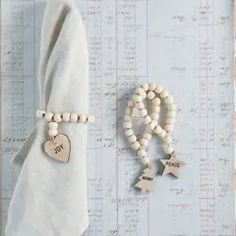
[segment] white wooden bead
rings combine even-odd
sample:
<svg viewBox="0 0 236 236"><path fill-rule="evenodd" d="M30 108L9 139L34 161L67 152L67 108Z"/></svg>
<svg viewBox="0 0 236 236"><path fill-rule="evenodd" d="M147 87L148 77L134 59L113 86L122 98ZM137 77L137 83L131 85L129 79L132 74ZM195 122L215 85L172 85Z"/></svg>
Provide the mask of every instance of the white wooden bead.
<svg viewBox="0 0 236 236"><path fill-rule="evenodd" d="M137 103L141 102L142 101L142 97L139 95L134 95L133 98L133 100Z"/></svg>
<svg viewBox="0 0 236 236"><path fill-rule="evenodd" d="M73 122L77 122L78 120L78 114L74 113L72 113L70 117L70 121Z"/></svg>
<svg viewBox="0 0 236 236"><path fill-rule="evenodd" d="M154 91L156 87L157 86L153 83L149 83L149 89L150 91Z"/></svg>
<svg viewBox="0 0 236 236"><path fill-rule="evenodd" d="M165 98L169 96L169 93L165 90L163 90L160 94L161 99L162 98Z"/></svg>
<svg viewBox="0 0 236 236"><path fill-rule="evenodd" d="M136 142L132 143L131 147L135 150L138 150L140 148L140 144L137 140Z"/></svg>
<svg viewBox="0 0 236 236"><path fill-rule="evenodd" d="M126 129L125 131L125 135L128 137L134 134L133 130L131 129Z"/></svg>
<svg viewBox="0 0 236 236"><path fill-rule="evenodd" d="M48 134L50 137L53 137L57 135L58 133L57 129L49 129Z"/></svg>
<svg viewBox="0 0 236 236"><path fill-rule="evenodd" d="M140 87L136 90L136 93L142 97L142 98L146 98L146 93L144 89Z"/></svg>
<svg viewBox="0 0 236 236"><path fill-rule="evenodd" d="M127 107L125 111L125 114L130 115L132 115L133 111L133 109L129 107Z"/></svg>
<svg viewBox="0 0 236 236"><path fill-rule="evenodd" d="M147 95L147 97L150 101L151 100L155 97L155 93L151 91L149 91Z"/></svg>
<svg viewBox="0 0 236 236"><path fill-rule="evenodd" d="M168 111L167 113L167 117L170 118L175 118L176 114L176 112L174 111Z"/></svg>
<svg viewBox="0 0 236 236"><path fill-rule="evenodd" d="M163 138L167 135L166 131L162 129L160 133L159 134L160 137Z"/></svg>
<svg viewBox="0 0 236 236"><path fill-rule="evenodd" d="M157 124L157 121L152 120L148 125L148 126L152 131L154 129Z"/></svg>
<svg viewBox="0 0 236 236"><path fill-rule="evenodd" d="M166 122L164 123L169 124L173 124L174 122L174 118L172 117L167 117L166 120Z"/></svg>
<svg viewBox="0 0 236 236"><path fill-rule="evenodd" d="M153 106L152 109L153 112L160 112L160 106Z"/></svg>
<svg viewBox="0 0 236 236"><path fill-rule="evenodd" d="M150 133L146 132L143 134L143 138L149 141L151 140L152 136Z"/></svg>
<svg viewBox="0 0 236 236"><path fill-rule="evenodd" d="M163 91L163 87L159 86L156 86L155 91L158 95L159 94Z"/></svg>
<svg viewBox="0 0 236 236"><path fill-rule="evenodd" d="M164 140L165 143L167 144L171 144L172 142L172 140L170 136L166 136Z"/></svg>
<svg viewBox="0 0 236 236"><path fill-rule="evenodd" d="M173 97L171 96L169 96L165 98L164 101L166 104L172 104L173 102Z"/></svg>
<svg viewBox="0 0 236 236"><path fill-rule="evenodd" d="M167 154L171 154L174 150L174 148L173 147L168 145L164 145L164 149Z"/></svg>
<svg viewBox="0 0 236 236"><path fill-rule="evenodd" d="M53 118L55 122L59 122L58 123L62 121L62 119L61 114L57 113L55 114L54 114Z"/></svg>
<svg viewBox="0 0 236 236"><path fill-rule="evenodd" d="M129 99L128 106L132 108L135 107L135 103L133 99L131 99L130 101Z"/></svg>
<svg viewBox="0 0 236 236"><path fill-rule="evenodd" d="M87 119L87 116L83 114L79 114L78 118L79 116L78 121L78 122L83 123L85 123Z"/></svg>
<svg viewBox="0 0 236 236"><path fill-rule="evenodd" d="M161 103L161 102L160 98L156 97L152 100L152 104L156 105L160 105Z"/></svg>
<svg viewBox="0 0 236 236"><path fill-rule="evenodd" d="M154 132L157 134L160 134L162 131L162 129L158 124L155 128Z"/></svg>
<svg viewBox="0 0 236 236"><path fill-rule="evenodd" d="M144 103L137 103L137 108L140 109L144 109Z"/></svg>
<svg viewBox="0 0 236 236"><path fill-rule="evenodd" d="M57 129L58 127L58 123L54 122L50 122L49 124L48 122L49 129Z"/></svg>
<svg viewBox="0 0 236 236"><path fill-rule="evenodd" d="M143 149L142 149L138 151L137 154L139 157L146 157L147 154L145 150Z"/></svg>
<svg viewBox="0 0 236 236"><path fill-rule="evenodd" d="M146 92L149 88L149 87L148 83L144 83L142 86L142 87Z"/></svg>
<svg viewBox="0 0 236 236"><path fill-rule="evenodd" d="M153 120L158 120L159 118L159 114L157 113L153 113L150 115Z"/></svg>
<svg viewBox="0 0 236 236"><path fill-rule="evenodd" d="M90 115L86 118L88 118L88 123L94 124L96 122L96 118L94 116Z"/></svg>
<svg viewBox="0 0 236 236"><path fill-rule="evenodd" d="M139 111L139 113L141 117L145 117L148 113L146 109L143 109Z"/></svg>
<svg viewBox="0 0 236 236"><path fill-rule="evenodd" d="M132 128L132 123L127 121L123 123L123 127L126 129Z"/></svg>
<svg viewBox="0 0 236 236"><path fill-rule="evenodd" d="M164 128L165 128L166 132L172 132L173 130L173 125L169 124L166 124Z"/></svg>
<svg viewBox="0 0 236 236"><path fill-rule="evenodd" d="M135 135L131 135L128 139L129 143L131 143L131 144L135 142L136 140L137 142L137 137Z"/></svg>
<svg viewBox="0 0 236 236"><path fill-rule="evenodd" d="M62 120L65 122L69 122L70 120L70 113L66 112L62 114Z"/></svg>
<svg viewBox="0 0 236 236"><path fill-rule="evenodd" d="M53 113L52 112L48 112L45 114L45 118L47 121L51 121L53 117Z"/></svg>
<svg viewBox="0 0 236 236"><path fill-rule="evenodd" d="M177 109L177 108L176 104L168 104L167 106L167 110L172 111L176 111Z"/></svg>
<svg viewBox="0 0 236 236"><path fill-rule="evenodd" d="M37 110L36 113L36 118L41 118L45 116L45 111L41 110Z"/></svg>
<svg viewBox="0 0 236 236"><path fill-rule="evenodd" d="M151 121L151 120L150 116L146 115L148 116L144 117L144 122L146 125L150 123Z"/></svg>
<svg viewBox="0 0 236 236"><path fill-rule="evenodd" d="M146 148L148 144L148 140L147 140L144 138L143 138L140 140L140 144Z"/></svg>

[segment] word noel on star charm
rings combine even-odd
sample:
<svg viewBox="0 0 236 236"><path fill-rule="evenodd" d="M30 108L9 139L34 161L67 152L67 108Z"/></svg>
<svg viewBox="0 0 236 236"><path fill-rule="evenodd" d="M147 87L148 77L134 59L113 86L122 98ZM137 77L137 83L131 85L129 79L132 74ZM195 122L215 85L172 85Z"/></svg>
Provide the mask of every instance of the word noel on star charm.
<svg viewBox="0 0 236 236"><path fill-rule="evenodd" d="M132 148L136 151L138 156L141 160L145 167L135 186L143 192L153 191L154 187L153 167L151 161L147 156L147 148L153 134L157 134L162 141L164 150L169 158L160 160L164 166L164 170L162 174L171 174L176 177L178 177L178 172L184 163L176 159L176 154L173 148L171 134L176 113L177 108L173 101L173 97L164 89L160 86L151 83L149 84L146 83L137 89L135 93L128 103L125 113L123 127L124 127L124 131ZM143 119L145 126L144 132L141 137L137 137L134 132L132 122L136 113ZM163 127L159 125L160 110L165 106L166 118ZM149 107L148 111L145 107ZM144 100L148 100L145 103Z"/></svg>
<svg viewBox="0 0 236 236"><path fill-rule="evenodd" d="M57 113L47 112L42 110L38 110L36 113L36 117L38 118L42 118L49 122L48 125L49 129L48 132L49 140L47 140L44 144L44 150L47 155L53 159L60 162L65 163L69 162L71 149L71 142L69 138L66 134L58 134L58 123L64 122L79 123L93 123L95 122L95 118L96 117L87 115L74 113L61 113L63 114Z"/></svg>

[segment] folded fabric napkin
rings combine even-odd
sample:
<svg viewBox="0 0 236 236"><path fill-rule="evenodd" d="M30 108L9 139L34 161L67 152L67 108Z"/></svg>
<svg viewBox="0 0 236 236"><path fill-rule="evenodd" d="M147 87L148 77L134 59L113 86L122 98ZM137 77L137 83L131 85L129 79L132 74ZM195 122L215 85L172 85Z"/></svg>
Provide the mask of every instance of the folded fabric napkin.
<svg viewBox="0 0 236 236"><path fill-rule="evenodd" d="M87 193L87 179L86 166L87 162L86 158L87 154L87 125L76 123L60 123L58 129L59 133L65 134L70 138L71 146L70 161L66 164L58 162L47 156L43 149L43 145L48 138L48 124L43 120L39 120L34 130L15 158L14 162L23 166L18 179L9 208L8 220L5 232L7 236L77 236L82 234L88 226ZM72 112L88 114L89 94L88 88L89 83L88 78L88 53L85 29L80 15L72 0L49 0L46 7L42 29L40 61L39 72L39 79L41 86L41 97L40 102L42 110L61 113L66 112L72 113Z"/></svg>

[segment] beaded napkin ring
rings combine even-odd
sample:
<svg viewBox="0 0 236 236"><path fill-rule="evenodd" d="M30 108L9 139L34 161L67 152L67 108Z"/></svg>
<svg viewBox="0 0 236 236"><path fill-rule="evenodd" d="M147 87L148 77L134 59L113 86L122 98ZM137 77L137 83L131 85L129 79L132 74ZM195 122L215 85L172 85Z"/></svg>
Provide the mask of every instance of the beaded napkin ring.
<svg viewBox="0 0 236 236"><path fill-rule="evenodd" d="M144 192L152 191L154 187L154 182L153 169L151 160L147 156L147 151L148 145L151 139L153 134L155 134L159 136L163 143L163 148L167 155L167 159L160 159L161 163L164 165L164 169L161 175L171 174L178 178L178 170L184 163L176 159L176 154L174 150L172 142L171 133L173 129L173 124L175 119L177 107L173 102L173 98L165 89L160 86L156 85L152 83L148 84L146 83L139 87L136 91L132 98L128 103L125 113L123 127L124 127L124 131L132 148L136 151L138 156L141 160L145 167L143 171L143 174L139 177L139 181L134 186ZM132 123L136 109L140 117L144 119L145 128L144 132L141 138L137 137L134 132ZM166 118L163 127L158 124L160 115L161 108L160 105L163 104L166 108ZM146 98L150 103L150 115L146 108L144 101Z"/></svg>
<svg viewBox="0 0 236 236"><path fill-rule="evenodd" d="M55 160L65 163L69 162L70 154L71 144L70 140L68 136L64 134L58 134L58 123L64 122L81 123L95 123L95 117L93 116L81 114L71 113L71 114L66 112L66 113L61 114L57 113L47 112L43 110L37 110L36 113L36 117L39 118L44 119L48 122L48 135L50 139L44 143L44 151L51 157Z"/></svg>

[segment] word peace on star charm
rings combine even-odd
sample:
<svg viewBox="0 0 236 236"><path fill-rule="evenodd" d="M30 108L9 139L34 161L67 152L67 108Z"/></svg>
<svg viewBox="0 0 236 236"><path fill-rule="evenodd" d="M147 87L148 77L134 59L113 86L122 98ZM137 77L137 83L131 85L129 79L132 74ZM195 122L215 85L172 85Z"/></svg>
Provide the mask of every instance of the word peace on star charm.
<svg viewBox="0 0 236 236"><path fill-rule="evenodd" d="M168 159L162 159L160 160L163 165L164 165L164 169L162 173L162 175L165 175L170 174L176 177L178 177L179 173L179 169L183 166L184 166L184 162L180 161L176 158L176 155L174 151L169 157Z"/></svg>
<svg viewBox="0 0 236 236"><path fill-rule="evenodd" d="M145 83L141 87L137 88L133 96L129 101L125 113L123 126L124 128L124 132L133 150L137 152L137 155L141 160L144 166L143 172L135 186L143 192L153 191L154 187L154 183L153 170L151 162L147 155L148 145L153 135L158 135L162 142L164 151L170 157L167 159L162 159L161 161L165 168L164 169L163 174L171 174L177 177L179 169L183 166L183 162L179 161L176 157L172 142L171 133L173 129L173 125L177 109L176 105L173 102L173 98L165 89L160 86L150 83L149 84ZM134 131L132 122L137 113L145 124L144 133L137 136ZM164 124L160 125L159 117L163 107L166 114Z"/></svg>

